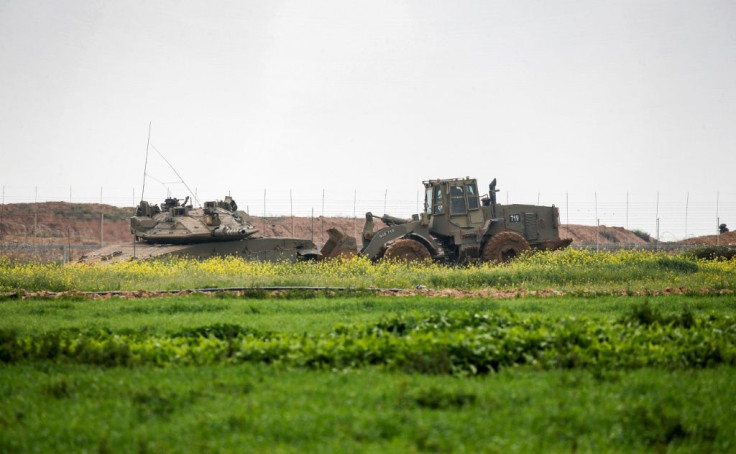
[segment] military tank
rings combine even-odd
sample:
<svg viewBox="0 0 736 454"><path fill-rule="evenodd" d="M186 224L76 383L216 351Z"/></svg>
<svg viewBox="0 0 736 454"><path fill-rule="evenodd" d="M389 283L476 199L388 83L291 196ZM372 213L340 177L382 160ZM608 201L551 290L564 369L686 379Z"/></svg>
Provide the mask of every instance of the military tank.
<svg viewBox="0 0 736 454"><path fill-rule="evenodd" d="M178 198L169 197L160 205L151 204L145 201L141 201L134 216L130 220L131 232L134 237L133 248L118 245L116 251L100 250L100 261L115 261L133 258L148 258L164 256L182 256L194 258L206 258L216 256L236 256L251 260L270 261L295 261L303 259L318 259L335 256L340 252L328 244L319 251L312 240L299 238L277 237L257 237L258 229L248 221L249 215L243 211L239 211L236 202L229 195L221 201L205 202L203 207L197 209L188 203L188 196L182 203Z"/></svg>
<svg viewBox="0 0 736 454"><path fill-rule="evenodd" d="M134 236L136 241L142 241L151 244L194 244L198 243L242 240L257 233L258 229L246 220L247 213L237 210L237 203L228 195L223 201L214 201L206 202L202 208L195 208L188 203L189 197L185 199L183 203L177 198L169 197L160 205L152 205L145 201L141 201L134 216L130 219L131 232Z"/></svg>
<svg viewBox="0 0 736 454"><path fill-rule="evenodd" d="M81 257L80 261L85 263L116 262L134 259L147 259L163 257L175 257L201 258L232 256L253 260L274 262L306 260L316 260L354 254L356 240L339 231L331 232L328 240L320 250L310 239L282 237L257 237L258 229L248 220L250 215L237 209L237 203L228 195L224 200L207 202L200 208L192 207L187 197L182 203L178 198L168 197L160 206L141 200L134 216L130 218L130 228L134 241L128 244L109 245L88 253ZM340 239L339 244L335 243L334 237Z"/></svg>

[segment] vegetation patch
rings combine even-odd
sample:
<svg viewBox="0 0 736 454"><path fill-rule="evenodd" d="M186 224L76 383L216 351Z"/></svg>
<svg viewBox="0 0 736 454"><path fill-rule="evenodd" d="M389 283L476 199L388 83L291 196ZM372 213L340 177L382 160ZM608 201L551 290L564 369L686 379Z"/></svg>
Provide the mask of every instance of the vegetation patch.
<svg viewBox="0 0 736 454"><path fill-rule="evenodd" d="M238 288L249 289L240 292L245 299L266 298L263 288L286 286L328 288L324 290L285 290L267 295L272 298L303 299L336 295L329 288L342 288L359 297L371 288L400 289L430 288L437 289L480 289L484 288L537 290L554 288L563 291L610 291L612 286L626 287L635 290L662 290L673 285L695 289L708 288L736 290L736 259L712 260L685 254L674 256L661 252L636 251L600 252L568 249L561 251L549 251L526 255L509 264L499 265L486 263L466 266L450 266L434 263L408 264L383 261L372 263L364 258L339 259L316 262L278 263L251 262L236 258L216 258L204 260L176 259L91 265L83 264L19 264L0 258L0 291L10 292L113 291L139 292L206 288L223 289L215 296L227 299L227 289Z"/></svg>
<svg viewBox="0 0 736 454"><path fill-rule="evenodd" d="M268 264L229 259L62 266L0 263L0 289L16 296L0 300L0 452L102 451L200 452L364 452L458 451L463 452L731 452L736 444L736 397L732 391L736 359L736 261L634 251L607 253L569 250L528 255L508 265L441 266L371 263L361 259L289 264ZM60 297L52 289L88 290L131 289L125 298ZM202 285L217 285L219 292L164 297L154 291ZM263 291L264 287L286 282L307 287L346 287L344 294L328 290ZM376 292L375 287L405 289L398 298L393 291Z"/></svg>
<svg viewBox="0 0 736 454"><path fill-rule="evenodd" d="M411 392L410 399L413 403L422 408L435 409L433 410L460 408L475 404L477 397L474 393L461 390L450 390L433 386L426 388L420 388Z"/></svg>
<svg viewBox="0 0 736 454"><path fill-rule="evenodd" d="M172 334L172 337L197 338L203 337L206 338L213 338L223 340L228 340L240 337L252 336L267 337L259 331L243 327L244 326L224 323L192 328L186 328Z"/></svg>
<svg viewBox="0 0 736 454"><path fill-rule="evenodd" d="M609 242L612 243L619 243L618 237L614 234L614 233L604 230L600 232L600 235Z"/></svg>
<svg viewBox="0 0 736 454"><path fill-rule="evenodd" d="M200 450L223 452L244 451L327 452L395 451L412 452L423 450L486 452L491 447L501 452L625 451L630 452L730 452L736 437L733 409L736 399L731 391L734 368L722 368L663 371L659 369L618 370L615 380L599 381L591 371L511 369L487 376L470 378L380 372L375 369L347 371L314 371L259 364L155 368L109 368L41 362L0 367L0 447L6 452L33 451L159 451L172 452Z"/></svg>
<svg viewBox="0 0 736 454"><path fill-rule="evenodd" d="M736 364L736 321L730 317L695 317L690 311L664 317L645 303L617 322L585 317L550 319L522 318L511 313L481 314L470 312L441 313L425 317L399 315L366 325L340 325L327 334L265 333L235 325L221 324L184 329L165 336L149 336L138 333L108 333L104 331L53 331L31 336L22 336L4 331L0 347L4 363L46 360L107 366L126 366L184 364L278 363L311 369L340 369L379 366L386 369L428 374L474 375L492 373L508 367L529 366L546 369L563 368L636 368L641 367L696 368Z"/></svg>
<svg viewBox="0 0 736 454"><path fill-rule="evenodd" d="M691 250L686 254L696 259L711 260L733 260L736 256L736 248L723 246L704 246Z"/></svg>
<svg viewBox="0 0 736 454"><path fill-rule="evenodd" d="M651 242L652 239L650 234L644 231L636 229L632 230L632 233L641 239L646 242Z"/></svg>

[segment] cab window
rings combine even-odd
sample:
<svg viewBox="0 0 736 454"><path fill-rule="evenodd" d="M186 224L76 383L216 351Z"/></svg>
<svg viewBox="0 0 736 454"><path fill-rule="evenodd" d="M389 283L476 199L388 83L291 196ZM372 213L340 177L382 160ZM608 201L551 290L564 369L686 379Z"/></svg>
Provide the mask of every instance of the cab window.
<svg viewBox="0 0 736 454"><path fill-rule="evenodd" d="M424 210L427 215L433 214L432 213L431 209L432 197L432 188L427 187L425 193Z"/></svg>
<svg viewBox="0 0 736 454"><path fill-rule="evenodd" d="M433 189L434 194L433 213L436 214L443 214L443 199L442 195L441 186L435 186Z"/></svg>
<svg viewBox="0 0 736 454"><path fill-rule="evenodd" d="M468 209L473 210L478 209L479 203L477 189L475 184L470 184L466 185Z"/></svg>
<svg viewBox="0 0 736 454"><path fill-rule="evenodd" d="M467 211L465 197L465 193L464 186L456 185L450 186L451 212L453 214L465 214Z"/></svg>

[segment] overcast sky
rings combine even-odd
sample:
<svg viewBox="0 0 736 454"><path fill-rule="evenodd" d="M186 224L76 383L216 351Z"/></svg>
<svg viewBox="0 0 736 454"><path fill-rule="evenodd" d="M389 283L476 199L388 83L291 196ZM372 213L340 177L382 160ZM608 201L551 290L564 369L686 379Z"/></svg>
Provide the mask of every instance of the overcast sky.
<svg viewBox="0 0 736 454"><path fill-rule="evenodd" d="M565 195L591 203L593 195L622 204L628 192L652 209L657 191L682 207L687 193L712 205L721 197L721 216L736 216L736 1L694 1L426 1L69 1L0 0L0 179L7 202L40 200L99 199L101 186L110 202L130 205L141 193L149 122L152 126L151 143L166 156L189 186L205 198L221 197L228 192L247 201L266 190L276 195L326 192L333 197L392 197L413 202L422 180L470 175L478 178L483 188L494 176L512 201L565 205ZM159 182L147 179L146 198L156 202L167 189ZM159 181L174 181L166 168L149 159L149 173Z"/></svg>

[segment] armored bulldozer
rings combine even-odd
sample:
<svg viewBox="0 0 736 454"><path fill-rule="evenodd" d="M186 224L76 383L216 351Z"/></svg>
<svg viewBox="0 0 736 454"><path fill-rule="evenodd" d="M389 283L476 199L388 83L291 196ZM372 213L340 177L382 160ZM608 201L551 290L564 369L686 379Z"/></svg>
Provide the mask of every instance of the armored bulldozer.
<svg viewBox="0 0 736 454"><path fill-rule="evenodd" d="M461 263L483 261L506 262L531 249L552 250L567 247L573 240L559 238L559 211L555 206L515 205L503 205L496 202L496 179L490 184L487 196L480 197L475 178L426 180L424 211L408 220L385 215L380 218L386 226L374 232L374 214L366 212L366 221L362 234L363 245L360 254L374 260L383 258L409 261L430 259L451 263ZM339 244L341 239L339 235L333 233L330 239Z"/></svg>

